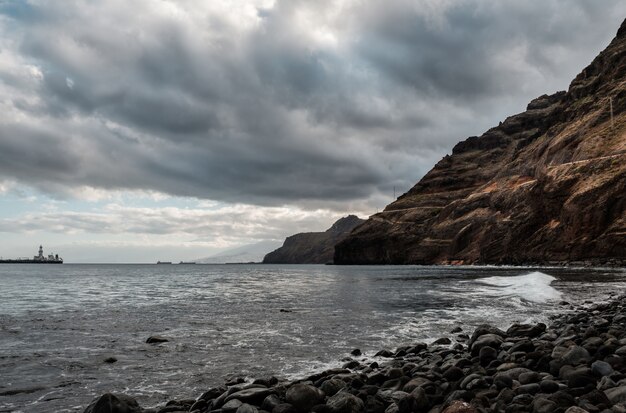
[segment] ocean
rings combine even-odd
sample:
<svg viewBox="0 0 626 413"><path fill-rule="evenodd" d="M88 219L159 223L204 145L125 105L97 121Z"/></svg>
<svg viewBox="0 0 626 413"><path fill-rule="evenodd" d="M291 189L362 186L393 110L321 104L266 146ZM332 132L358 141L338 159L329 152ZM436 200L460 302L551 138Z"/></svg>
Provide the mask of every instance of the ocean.
<svg viewBox="0 0 626 413"><path fill-rule="evenodd" d="M504 329L514 322L549 322L550 316L569 310L569 304L597 303L625 291L626 269L474 267L266 265L63 265L0 265L0 412L81 412L93 398L107 392L119 392L134 396L145 409L175 398L195 398L209 388L236 377L249 379L264 377L295 378L327 368L341 366L352 349L359 348L365 358L373 358L376 351L447 336L456 326L471 334L473 327L486 322ZM170 341L160 344L145 344L150 335L161 335ZM106 364L105 360L111 357L118 361Z"/></svg>

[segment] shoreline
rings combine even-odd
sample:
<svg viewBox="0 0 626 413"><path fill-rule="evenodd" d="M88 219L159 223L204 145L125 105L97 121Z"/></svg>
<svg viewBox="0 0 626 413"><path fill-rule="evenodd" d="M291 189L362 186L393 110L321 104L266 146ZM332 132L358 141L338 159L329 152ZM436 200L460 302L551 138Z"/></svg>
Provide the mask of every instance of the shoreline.
<svg viewBox="0 0 626 413"><path fill-rule="evenodd" d="M122 413L212 412L217 413L325 413L402 413L417 412L440 413L522 412L543 413L626 412L626 295L599 304L587 303L553 317L550 324L513 324L506 331L487 325L479 326L470 334L458 329L430 344L416 343L393 350L381 350L375 356L379 361L368 360L356 348L344 362L343 367L324 371L298 380L284 381L272 377L246 382L241 378L208 390L196 399L172 400L159 408L143 409L130 396L108 393L96 399L85 409L85 413L117 412Z"/></svg>

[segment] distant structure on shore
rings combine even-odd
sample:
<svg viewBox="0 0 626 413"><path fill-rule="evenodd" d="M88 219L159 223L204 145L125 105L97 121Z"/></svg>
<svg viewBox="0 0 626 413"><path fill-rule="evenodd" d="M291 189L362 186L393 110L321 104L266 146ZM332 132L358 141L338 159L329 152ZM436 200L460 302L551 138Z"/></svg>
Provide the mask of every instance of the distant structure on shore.
<svg viewBox="0 0 626 413"><path fill-rule="evenodd" d="M64 260L57 255L59 254L50 254L46 257L43 252L43 248L40 244L38 254L31 259L27 258L7 259L0 259L0 264L62 264Z"/></svg>

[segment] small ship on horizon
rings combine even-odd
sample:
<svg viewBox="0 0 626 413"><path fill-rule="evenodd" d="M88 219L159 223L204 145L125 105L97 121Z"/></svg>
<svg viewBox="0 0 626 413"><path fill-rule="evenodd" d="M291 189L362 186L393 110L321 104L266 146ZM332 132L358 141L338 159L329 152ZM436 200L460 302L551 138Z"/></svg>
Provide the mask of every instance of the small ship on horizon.
<svg viewBox="0 0 626 413"><path fill-rule="evenodd" d="M43 248L40 244L38 254L31 259L27 258L7 259L0 259L0 264L63 264L63 259L58 256L58 254L50 254L46 257L43 253Z"/></svg>

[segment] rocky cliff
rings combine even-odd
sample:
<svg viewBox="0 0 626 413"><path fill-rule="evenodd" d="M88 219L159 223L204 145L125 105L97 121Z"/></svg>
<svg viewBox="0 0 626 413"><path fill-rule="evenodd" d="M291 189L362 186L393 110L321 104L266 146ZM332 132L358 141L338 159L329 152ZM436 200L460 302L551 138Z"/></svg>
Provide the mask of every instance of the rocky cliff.
<svg viewBox="0 0 626 413"><path fill-rule="evenodd" d="M336 221L329 229L324 232L298 233L285 239L283 246L268 254L263 258L263 263L288 264L319 264L332 263L335 245L342 240L356 227L365 221L354 215L350 215Z"/></svg>
<svg viewBox="0 0 626 413"><path fill-rule="evenodd" d="M626 20L609 46L572 81L568 91L542 96L530 102L525 112L510 117L479 137L471 137L460 143L410 190L358 228L335 248L335 264L536 264L578 263L626 265Z"/></svg>

